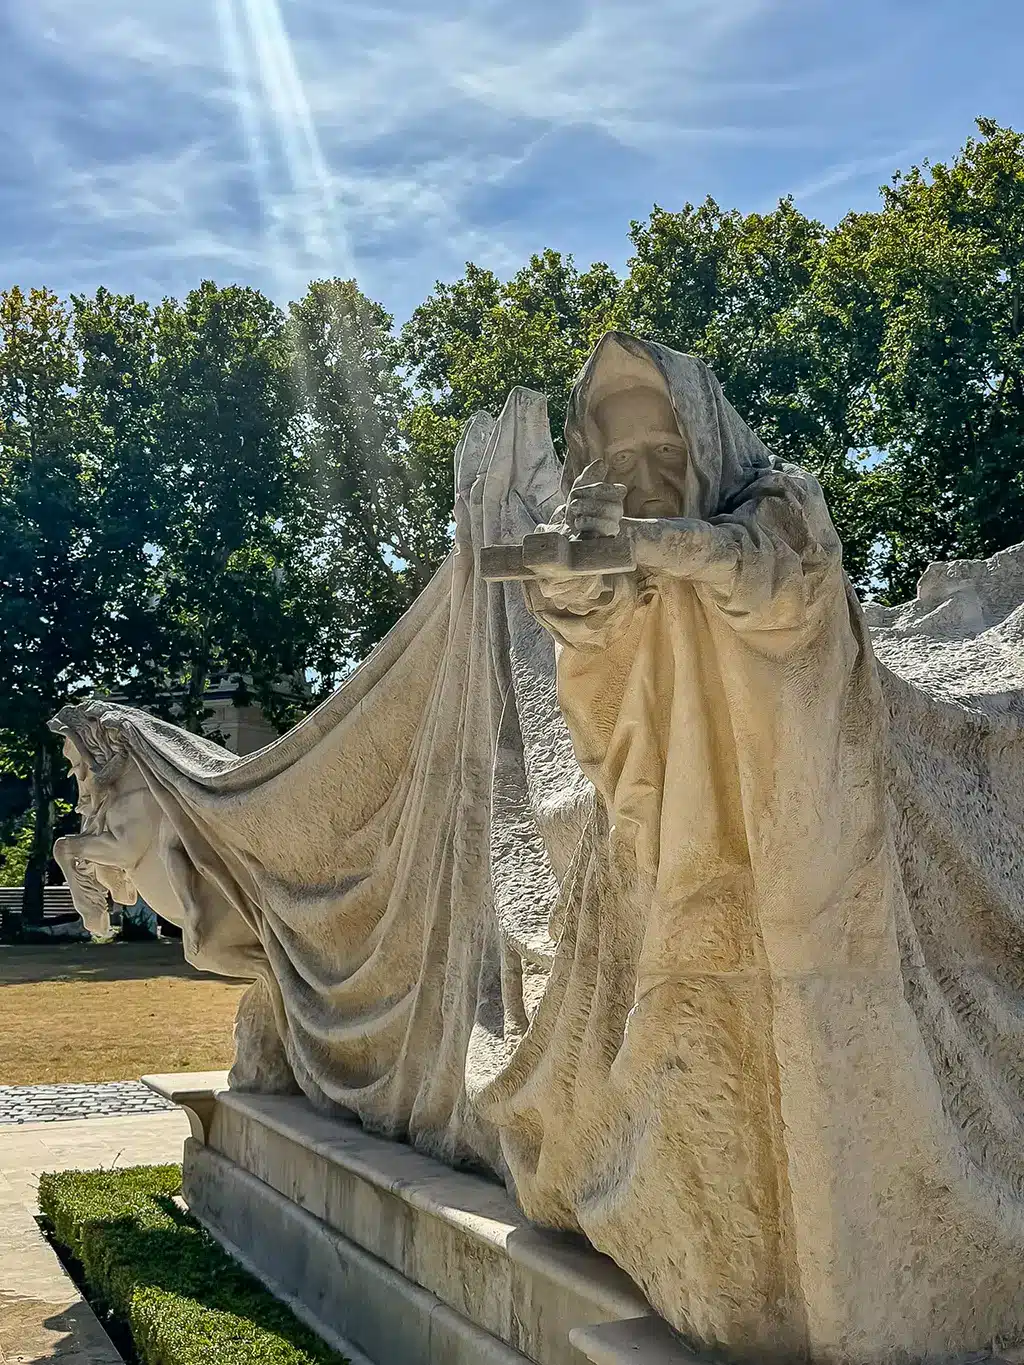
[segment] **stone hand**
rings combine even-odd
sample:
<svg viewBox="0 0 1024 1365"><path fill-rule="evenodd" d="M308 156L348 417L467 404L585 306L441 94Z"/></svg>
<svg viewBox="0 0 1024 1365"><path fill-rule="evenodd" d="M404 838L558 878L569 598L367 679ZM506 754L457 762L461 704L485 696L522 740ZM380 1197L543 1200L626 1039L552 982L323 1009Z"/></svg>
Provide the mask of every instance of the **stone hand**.
<svg viewBox="0 0 1024 1365"><path fill-rule="evenodd" d="M624 512L624 502L627 492L625 485L603 481L603 461L596 461L587 466L575 480L569 493L564 513L565 521L569 534L587 537L617 535Z"/></svg>

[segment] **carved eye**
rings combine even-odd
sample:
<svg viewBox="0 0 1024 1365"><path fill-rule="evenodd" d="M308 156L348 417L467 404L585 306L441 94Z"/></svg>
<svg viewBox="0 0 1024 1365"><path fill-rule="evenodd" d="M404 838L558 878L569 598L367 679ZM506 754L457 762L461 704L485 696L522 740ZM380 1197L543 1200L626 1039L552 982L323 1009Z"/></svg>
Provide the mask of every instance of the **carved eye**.
<svg viewBox="0 0 1024 1365"><path fill-rule="evenodd" d="M666 459L673 459L679 457L682 453L682 448L674 444L663 444L658 449L659 456Z"/></svg>
<svg viewBox="0 0 1024 1365"><path fill-rule="evenodd" d="M616 451L608 460L607 463L609 468L616 471L620 471L629 468L634 459L634 451L630 449Z"/></svg>

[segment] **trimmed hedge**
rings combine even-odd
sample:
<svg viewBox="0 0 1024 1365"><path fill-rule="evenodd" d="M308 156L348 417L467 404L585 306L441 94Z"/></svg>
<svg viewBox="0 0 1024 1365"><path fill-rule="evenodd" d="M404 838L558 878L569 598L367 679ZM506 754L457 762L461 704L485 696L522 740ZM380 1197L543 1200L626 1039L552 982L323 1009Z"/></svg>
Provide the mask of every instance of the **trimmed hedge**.
<svg viewBox="0 0 1024 1365"><path fill-rule="evenodd" d="M56 1239L81 1265L89 1297L95 1305L128 1325L141 1365L326 1365L346 1365L345 1359L330 1349L237 1263L172 1198L180 1189L180 1166L135 1167L116 1171L74 1171L42 1174L39 1184L39 1205Z"/></svg>

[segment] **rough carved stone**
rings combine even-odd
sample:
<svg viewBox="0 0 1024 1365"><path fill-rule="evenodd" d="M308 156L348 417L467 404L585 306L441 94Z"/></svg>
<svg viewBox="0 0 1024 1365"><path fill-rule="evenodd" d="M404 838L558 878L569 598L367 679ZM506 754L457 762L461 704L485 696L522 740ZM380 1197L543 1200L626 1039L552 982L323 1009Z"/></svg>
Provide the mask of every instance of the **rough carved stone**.
<svg viewBox="0 0 1024 1365"><path fill-rule="evenodd" d="M1024 1338L1024 954L1024 753L1022 749L1024 548L972 565L932 566L909 608L869 608L878 654L842 569L840 545L814 477L769 455L699 360L610 333L583 370L570 399L564 479L553 453L542 396L515 389L497 422L482 414L468 424L456 456L456 549L415 605L335 696L274 745L243 759L134 710L100 702L65 709L56 720L83 791L84 833L57 846L84 919L96 921L99 887L136 888L159 913L184 925L186 956L200 966L256 981L245 1004L235 1085L301 1089L320 1110L356 1113L367 1128L500 1176L533 1220L580 1231L628 1272L687 1339L738 1358L868 1362L957 1356ZM477 564L485 546L519 546L535 531L579 543L612 535L628 542L635 570L583 574L563 556L539 556L519 581L488 583Z"/></svg>

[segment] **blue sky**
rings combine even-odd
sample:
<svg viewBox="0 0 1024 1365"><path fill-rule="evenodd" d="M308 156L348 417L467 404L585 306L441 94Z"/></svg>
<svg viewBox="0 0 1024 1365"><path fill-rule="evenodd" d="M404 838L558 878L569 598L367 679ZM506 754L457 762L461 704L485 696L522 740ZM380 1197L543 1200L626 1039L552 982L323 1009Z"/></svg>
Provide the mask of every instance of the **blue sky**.
<svg viewBox="0 0 1024 1365"><path fill-rule="evenodd" d="M468 258L506 273L546 245L623 266L629 220L712 193L723 205L758 211L791 192L802 209L828 221L876 203L877 187L895 168L952 155L981 114L1024 127L1024 6L1017 0L459 0L404 0L381 4L332 0L9 0L0 19L4 64L0 284L45 284L63 293L105 286L151 297L184 292L204 277L255 284L284 301L314 275L352 274L402 320L439 278L454 278Z"/></svg>

